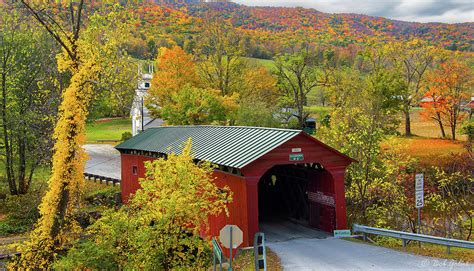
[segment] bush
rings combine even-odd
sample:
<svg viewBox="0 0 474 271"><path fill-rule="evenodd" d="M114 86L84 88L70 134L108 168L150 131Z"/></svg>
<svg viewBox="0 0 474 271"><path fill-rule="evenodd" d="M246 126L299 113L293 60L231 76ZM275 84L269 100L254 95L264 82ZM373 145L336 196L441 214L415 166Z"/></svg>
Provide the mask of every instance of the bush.
<svg viewBox="0 0 474 271"><path fill-rule="evenodd" d="M208 216L212 215L216 216L223 212L229 214L225 204L232 200L228 187L219 189L212 180L213 168L210 163L202 163L197 166L190 154L191 146L189 142L181 155L170 154L166 160L160 159L147 163L147 176L140 181L141 188L129 200L129 204L118 210L108 210L103 213L101 218L88 228L89 239L75 245L66 256L55 263L55 268L59 270L82 269L118 270L202 270L210 265L211 253L209 240L200 238L201 230L206 229Z"/></svg>
<svg viewBox="0 0 474 271"><path fill-rule="evenodd" d="M127 131L127 132L122 133L121 140L121 141L125 141L132 138L133 137L132 133Z"/></svg>
<svg viewBox="0 0 474 271"><path fill-rule="evenodd" d="M20 233L24 232L29 228L21 225L16 225L16 223L12 221L8 220L6 221L4 221L0 222L0 236L4 236L7 235Z"/></svg>
<svg viewBox="0 0 474 271"><path fill-rule="evenodd" d="M115 262L116 256L113 249L90 241L86 241L78 244L69 251L67 257L63 257L52 266L54 270L115 270L119 270L119 264Z"/></svg>
<svg viewBox="0 0 474 271"><path fill-rule="evenodd" d="M33 192L28 194L15 196L7 195L6 198L0 206L0 213L7 214L3 221L0 222L0 236L3 235L16 234L25 232L32 228L39 216L39 212L37 208L40 202L41 198L41 194L35 193Z"/></svg>
<svg viewBox="0 0 474 271"><path fill-rule="evenodd" d="M242 126L268 127L278 127L282 125L279 122L274 116L275 112L275 108L270 108L266 103L259 101L246 101L244 104L243 102L237 112L236 124Z"/></svg>

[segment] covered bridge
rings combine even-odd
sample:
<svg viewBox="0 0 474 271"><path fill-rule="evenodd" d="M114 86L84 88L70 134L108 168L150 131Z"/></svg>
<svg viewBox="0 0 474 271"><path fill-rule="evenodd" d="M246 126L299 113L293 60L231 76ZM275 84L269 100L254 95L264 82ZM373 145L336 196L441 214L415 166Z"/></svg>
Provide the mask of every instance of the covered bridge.
<svg viewBox="0 0 474 271"><path fill-rule="evenodd" d="M225 224L237 224L244 232L244 246L252 244L254 235L259 229L259 223L276 218L293 220L331 233L335 229L346 229L346 207L344 193L344 177L346 168L353 160L302 131L296 130L250 127L214 126L169 126L149 129L115 147L121 152L121 180L122 198L125 203L128 197L139 188L138 179L145 176L144 161L149 161L170 153L180 153L180 149L184 142L192 138L192 148L196 159L209 161L219 166L214 173L218 187L229 186L234 194L234 200L229 205L230 216L209 217L210 227L209 235L216 236Z"/></svg>

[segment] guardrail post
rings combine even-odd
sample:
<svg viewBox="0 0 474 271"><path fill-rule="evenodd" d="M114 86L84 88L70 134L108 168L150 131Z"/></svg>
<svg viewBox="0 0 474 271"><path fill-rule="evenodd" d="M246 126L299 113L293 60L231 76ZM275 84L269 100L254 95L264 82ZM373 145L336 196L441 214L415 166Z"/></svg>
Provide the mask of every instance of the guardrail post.
<svg viewBox="0 0 474 271"><path fill-rule="evenodd" d="M406 250L407 242L407 240L406 239L402 239L402 243L404 250Z"/></svg>
<svg viewBox="0 0 474 271"><path fill-rule="evenodd" d="M448 255L451 254L450 246L447 246L447 253Z"/></svg>
<svg viewBox="0 0 474 271"><path fill-rule="evenodd" d="M267 271L266 256L265 240L264 233L258 232L257 232L254 237L254 263L255 269L256 271L261 270Z"/></svg>
<svg viewBox="0 0 474 271"><path fill-rule="evenodd" d="M367 233L363 232L363 240L366 241L367 241Z"/></svg>

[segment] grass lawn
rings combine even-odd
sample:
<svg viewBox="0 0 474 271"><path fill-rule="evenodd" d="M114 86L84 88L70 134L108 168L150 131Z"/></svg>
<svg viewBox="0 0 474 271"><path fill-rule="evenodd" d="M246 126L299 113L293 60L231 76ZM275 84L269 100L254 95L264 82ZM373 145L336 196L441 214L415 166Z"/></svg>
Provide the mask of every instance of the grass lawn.
<svg viewBox="0 0 474 271"><path fill-rule="evenodd" d="M131 132L132 125L131 124L131 119L127 118L122 118L120 119L114 119L98 120L92 123L89 123L86 128L86 142L89 143L117 142L121 140L122 134L125 132Z"/></svg>
<svg viewBox="0 0 474 271"><path fill-rule="evenodd" d="M260 59L247 57L243 57L243 59L247 60L250 64L257 64L263 66L269 70L271 71L275 66L274 61L275 60L265 59Z"/></svg>
<svg viewBox="0 0 474 271"><path fill-rule="evenodd" d="M311 106L307 106L306 105L305 110L309 112L311 117L315 117L318 122L323 119L326 115L330 114L330 113L332 109L331 107L323 106L318 106L315 105Z"/></svg>

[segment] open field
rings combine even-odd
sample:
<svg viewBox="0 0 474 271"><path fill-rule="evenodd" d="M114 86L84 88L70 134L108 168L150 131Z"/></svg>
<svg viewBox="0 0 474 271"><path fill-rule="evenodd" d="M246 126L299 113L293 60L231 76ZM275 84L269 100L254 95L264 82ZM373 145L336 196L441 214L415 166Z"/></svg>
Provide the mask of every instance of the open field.
<svg viewBox="0 0 474 271"><path fill-rule="evenodd" d="M434 120L427 119L423 114L424 109L420 108L414 108L411 113L411 119L412 123L411 124L412 134L417 136L433 138L441 138L441 133L439 127ZM403 122L404 118L401 114L399 119L403 121L402 122L398 130L403 135L405 127ZM457 133L457 139L464 141L467 139L466 136ZM445 131L448 138L451 138L450 129L448 126L445 126Z"/></svg>
<svg viewBox="0 0 474 271"><path fill-rule="evenodd" d="M125 132L131 132L131 120L128 118L121 118L119 119L114 119L98 120L92 123L89 123L86 128L86 142L90 143L117 142L121 140L122 134Z"/></svg>
<svg viewBox="0 0 474 271"><path fill-rule="evenodd" d="M406 152L414 157L421 158L426 158L436 156L448 156L452 154L458 154L464 152L464 147L463 142L457 141L453 142L452 140L436 138L410 137L391 137L385 141L382 145L382 147L395 147L400 150Z"/></svg>
<svg viewBox="0 0 474 271"><path fill-rule="evenodd" d="M305 111L306 109L310 114L311 117L316 118L318 122L327 115L330 114L331 110L331 107L324 106L320 106L312 105L314 106L309 106L305 107Z"/></svg>
<svg viewBox="0 0 474 271"><path fill-rule="evenodd" d="M274 67L274 60L268 59L260 59L248 57L243 57L243 59L248 61L251 64L256 64L264 66L266 68L271 71Z"/></svg>

